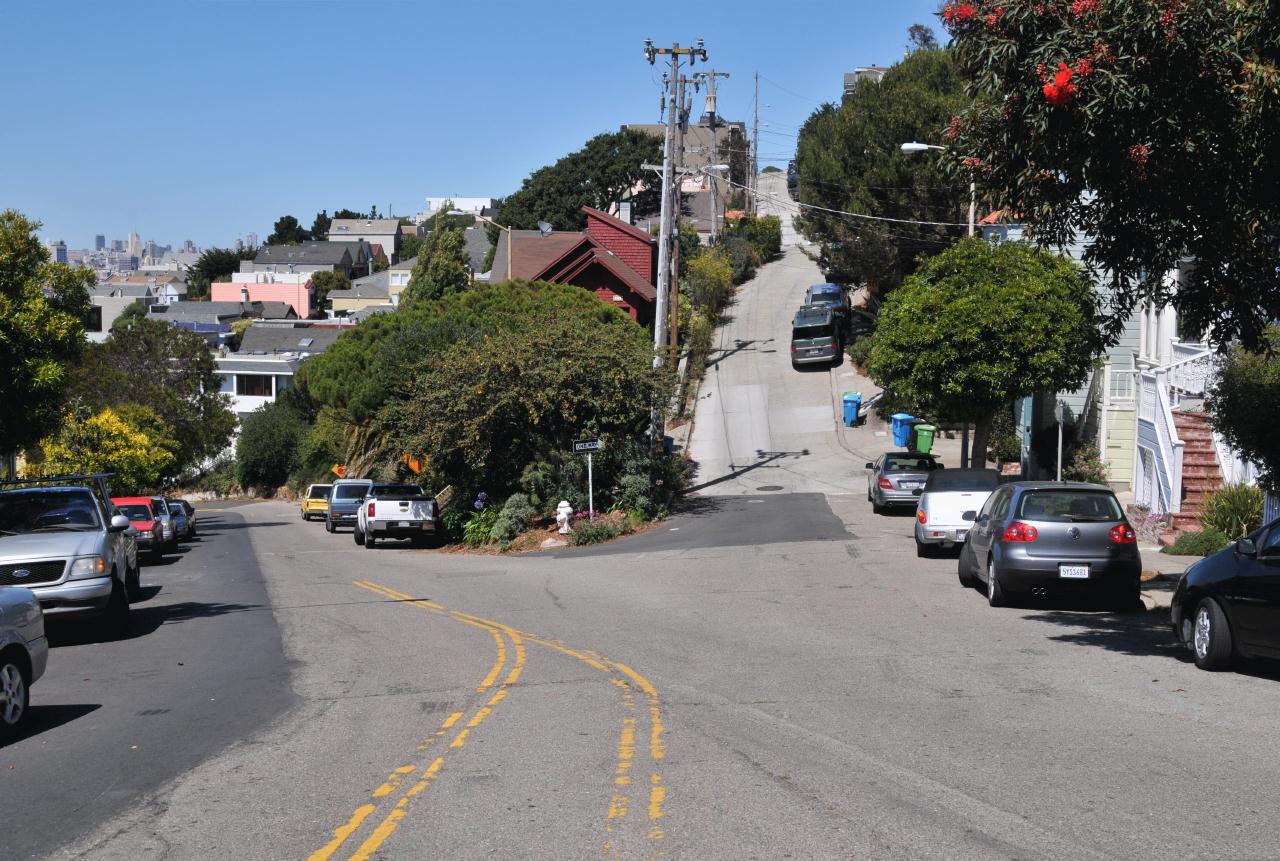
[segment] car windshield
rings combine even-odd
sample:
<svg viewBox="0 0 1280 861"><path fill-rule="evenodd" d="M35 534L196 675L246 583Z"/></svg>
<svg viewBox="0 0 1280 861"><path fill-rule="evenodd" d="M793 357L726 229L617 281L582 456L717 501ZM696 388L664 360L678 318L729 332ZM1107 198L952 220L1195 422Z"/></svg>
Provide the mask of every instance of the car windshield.
<svg viewBox="0 0 1280 861"><path fill-rule="evenodd" d="M1123 520L1123 515L1113 494L1099 491L1064 491L1049 490L1028 492L1021 497L1015 517L1046 522L1109 522Z"/></svg>
<svg viewBox="0 0 1280 861"><path fill-rule="evenodd" d="M152 504L157 516L162 519L168 518L170 515L167 506L162 499L154 498L152 500Z"/></svg>
<svg viewBox="0 0 1280 861"><path fill-rule="evenodd" d="M925 492L946 492L950 491L993 492L999 484L999 474L994 470L941 469L933 472L926 483Z"/></svg>
<svg viewBox="0 0 1280 861"><path fill-rule="evenodd" d="M147 506L140 504L129 504L116 506L120 513L126 515L131 522L137 522L150 521L154 519L152 512Z"/></svg>
<svg viewBox="0 0 1280 861"><path fill-rule="evenodd" d="M16 491L0 494L0 534L16 534L45 531L88 531L100 528L100 522L93 497L85 490L31 490L27 491Z"/></svg>
<svg viewBox="0 0 1280 861"><path fill-rule="evenodd" d="M357 499L362 498L368 493L369 485L361 484L352 484L348 485L338 485L334 490L334 498L339 499Z"/></svg>
<svg viewBox="0 0 1280 861"><path fill-rule="evenodd" d="M318 485L313 487L309 490L308 497L310 499L322 499L327 498L330 492L331 488L329 485Z"/></svg>
<svg viewBox="0 0 1280 861"><path fill-rule="evenodd" d="M884 466L884 472L889 473L918 472L928 472L937 469L936 462L930 457L900 455L887 457Z"/></svg>
<svg viewBox="0 0 1280 861"><path fill-rule="evenodd" d="M170 513L171 514L177 516L185 516L185 511L180 504L175 501L166 500L166 505Z"/></svg>

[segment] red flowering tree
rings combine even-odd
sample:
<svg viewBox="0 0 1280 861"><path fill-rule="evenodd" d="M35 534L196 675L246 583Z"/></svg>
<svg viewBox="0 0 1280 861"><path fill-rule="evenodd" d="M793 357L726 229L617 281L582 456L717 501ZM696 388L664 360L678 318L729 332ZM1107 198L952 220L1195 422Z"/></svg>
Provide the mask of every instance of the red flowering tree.
<svg viewBox="0 0 1280 861"><path fill-rule="evenodd" d="M1020 214L1038 242L1055 247L1083 239L1086 264L1096 279L1113 282L1119 300L1113 311L1116 326L1142 298L1173 302L1190 326L1206 329L1220 342L1237 337L1253 345L1280 307L1280 0L978 0L945 5L941 15L969 84L970 107L947 128L952 168L964 176L976 174L981 190L993 202ZM1196 263L1180 284L1165 284L1164 273L1188 257Z"/></svg>

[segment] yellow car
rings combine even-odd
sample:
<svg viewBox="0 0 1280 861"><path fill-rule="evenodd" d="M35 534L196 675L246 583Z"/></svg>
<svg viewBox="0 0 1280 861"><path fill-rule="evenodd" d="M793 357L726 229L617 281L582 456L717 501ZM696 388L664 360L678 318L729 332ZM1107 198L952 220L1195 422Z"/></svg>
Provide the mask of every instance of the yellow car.
<svg viewBox="0 0 1280 861"><path fill-rule="evenodd" d="M323 520L327 514L329 506L329 497L332 485L328 484L312 484L308 488L306 493L301 502L301 512L303 520L310 520L314 517Z"/></svg>

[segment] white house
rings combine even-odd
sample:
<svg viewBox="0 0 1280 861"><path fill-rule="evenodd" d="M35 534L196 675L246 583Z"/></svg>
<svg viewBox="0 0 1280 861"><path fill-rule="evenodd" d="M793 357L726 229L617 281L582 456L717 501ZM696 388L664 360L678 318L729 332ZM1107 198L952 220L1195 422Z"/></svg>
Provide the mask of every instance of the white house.
<svg viewBox="0 0 1280 861"><path fill-rule="evenodd" d="M335 323L312 325L295 321L279 322L256 322L243 332L239 350L215 356L215 370L222 377L220 391L231 398L233 411L241 419L260 407L273 402L279 393L292 386L298 368L303 362L327 349L348 327Z"/></svg>
<svg viewBox="0 0 1280 861"><path fill-rule="evenodd" d="M352 219L334 218L331 222L327 236L328 241L363 241L380 247L391 263L398 260L401 235L399 220L395 218L381 219Z"/></svg>
<svg viewBox="0 0 1280 861"><path fill-rule="evenodd" d="M495 207L496 199L487 197L425 197L425 209L417 215L416 219L420 224L436 215L442 206L449 202L451 210L474 215L488 215Z"/></svg>

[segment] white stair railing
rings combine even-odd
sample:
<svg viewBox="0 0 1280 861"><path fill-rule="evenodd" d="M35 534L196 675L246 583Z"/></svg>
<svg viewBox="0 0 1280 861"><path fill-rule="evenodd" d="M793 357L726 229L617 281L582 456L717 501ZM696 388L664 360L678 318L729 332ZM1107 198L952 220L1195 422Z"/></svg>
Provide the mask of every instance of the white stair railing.
<svg viewBox="0 0 1280 861"><path fill-rule="evenodd" d="M1169 398L1167 372L1164 368L1139 373L1139 400L1137 445L1150 451L1157 478L1155 498L1137 500L1156 514L1180 512L1184 444L1177 434ZM1145 495L1145 488L1138 488L1139 495Z"/></svg>

